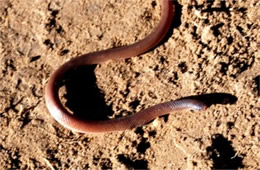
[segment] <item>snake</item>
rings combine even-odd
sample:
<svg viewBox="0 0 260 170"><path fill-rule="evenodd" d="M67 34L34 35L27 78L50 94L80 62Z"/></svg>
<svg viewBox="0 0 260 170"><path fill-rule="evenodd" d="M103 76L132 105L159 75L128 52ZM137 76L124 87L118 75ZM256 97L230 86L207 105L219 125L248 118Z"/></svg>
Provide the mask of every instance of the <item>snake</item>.
<svg viewBox="0 0 260 170"><path fill-rule="evenodd" d="M161 10L161 16L158 24L146 37L132 44L84 54L73 58L63 64L55 71L51 75L47 83L44 94L46 106L52 117L64 127L76 132L83 133L98 133L119 131L123 131L139 127L151 121L160 116L174 112L184 110L193 110L198 111L207 109L208 106L202 101L195 99L183 98L162 103L152 106L133 114L116 118L101 120L93 120L83 119L69 112L62 103L59 97L59 89L62 87L65 76L69 71L74 70L82 66L101 64L107 61L121 59L125 59L143 54L155 47L163 40L171 27L173 18L175 14L175 6L171 0L160 0Z"/></svg>

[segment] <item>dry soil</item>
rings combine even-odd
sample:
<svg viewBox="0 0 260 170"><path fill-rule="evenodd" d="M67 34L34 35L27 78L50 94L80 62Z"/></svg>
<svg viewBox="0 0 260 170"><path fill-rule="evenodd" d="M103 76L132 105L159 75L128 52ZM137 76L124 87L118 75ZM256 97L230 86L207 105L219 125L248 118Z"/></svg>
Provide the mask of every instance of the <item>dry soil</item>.
<svg viewBox="0 0 260 170"><path fill-rule="evenodd" d="M213 0L207 1L197 0L174 0L176 11L171 30L162 43L148 53L125 60L108 62L99 65L86 67L76 71L66 83L63 89L62 98L67 108L75 113L83 114L87 118L113 118L131 114L153 105L163 102L189 96L199 96L211 103L210 108L202 112L184 111L161 117L142 127L122 132L99 134L82 134L73 132L64 128L54 120L47 110L44 101L44 89L51 73L66 61L81 54L130 44L141 39L151 32L160 19L160 6L158 0L52 0L35 1L29 0L0 0L0 169L12 168L17 169L130 169L134 168L155 169L194 169L235 168L256 169L260 167L260 30L260 4L258 0L231 0L223 1Z"/></svg>

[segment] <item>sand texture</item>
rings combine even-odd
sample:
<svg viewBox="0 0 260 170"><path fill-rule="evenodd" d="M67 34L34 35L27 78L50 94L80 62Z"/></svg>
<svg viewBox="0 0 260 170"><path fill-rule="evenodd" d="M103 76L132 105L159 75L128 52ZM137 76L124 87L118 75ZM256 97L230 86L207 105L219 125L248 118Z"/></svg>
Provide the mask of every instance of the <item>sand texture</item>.
<svg viewBox="0 0 260 170"><path fill-rule="evenodd" d="M130 44L142 39L151 32L160 19L160 4L158 0L81 0L77 1L61 0L45 1L19 0L0 0L0 7L0 169L121 169L211 169L215 168L256 169L260 167L260 6L259 0L228 0L224 1L214 0L174 0L176 12L170 32L161 44L147 53L124 60L110 61L97 65L85 67L76 71L67 81L61 91L62 100L68 109L89 119L98 119L119 117L132 114L155 104L189 96L200 96L214 103L206 110L201 112L189 111L176 112L159 118L141 127L126 131L101 134L80 134L66 129L54 120L47 110L44 99L44 90L50 76L63 63L79 55L96 51Z"/></svg>

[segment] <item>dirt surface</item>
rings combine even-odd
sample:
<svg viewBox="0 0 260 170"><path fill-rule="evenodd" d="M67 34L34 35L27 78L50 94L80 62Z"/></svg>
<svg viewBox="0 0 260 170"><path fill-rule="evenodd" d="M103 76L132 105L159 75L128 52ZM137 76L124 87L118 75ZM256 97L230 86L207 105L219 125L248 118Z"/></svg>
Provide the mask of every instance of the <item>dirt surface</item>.
<svg viewBox="0 0 260 170"><path fill-rule="evenodd" d="M0 169L14 168L21 169L80 169L84 168L99 169L126 169L130 168L171 169L191 169L236 168L256 169L260 167L260 33L260 4L258 0L220 1L184 0L174 1L176 13L170 33L159 46L145 54L121 61L111 61L100 65L87 67L76 71L65 85L63 96L64 104L72 111L90 118L108 118L128 115L159 103L184 97L197 95L212 103L208 109L202 112L184 111L161 117L146 125L129 131L101 134L81 134L72 132L59 125L47 111L44 100L44 89L51 73L66 61L81 54L133 43L148 35L160 19L160 6L158 0L128 0L32 1L0 0L0 109Z"/></svg>

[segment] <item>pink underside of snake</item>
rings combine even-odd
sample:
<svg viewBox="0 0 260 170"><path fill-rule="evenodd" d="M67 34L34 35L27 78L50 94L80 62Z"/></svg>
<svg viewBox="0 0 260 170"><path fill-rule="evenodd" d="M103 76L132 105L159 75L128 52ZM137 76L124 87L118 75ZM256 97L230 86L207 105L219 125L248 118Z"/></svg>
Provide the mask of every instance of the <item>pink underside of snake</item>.
<svg viewBox="0 0 260 170"><path fill-rule="evenodd" d="M157 45L166 35L171 25L175 10L171 0L160 0L161 8L161 18L159 23L149 35L143 39L133 44L116 48L85 54L72 59L64 64L53 73L50 78L46 87L45 94L45 100L47 108L56 121L65 127L74 131L84 133L93 133L104 132L121 131L134 128L142 125L150 121L159 116L173 112L186 109L199 110L203 110L208 107L203 102L193 99L182 99L159 104L148 108L141 111L125 117L105 120L83 120L71 114L62 104L59 98L58 92L65 73L72 69L75 69L80 66L95 64L99 64L109 60L122 59L128 58L145 53L146 52Z"/></svg>

